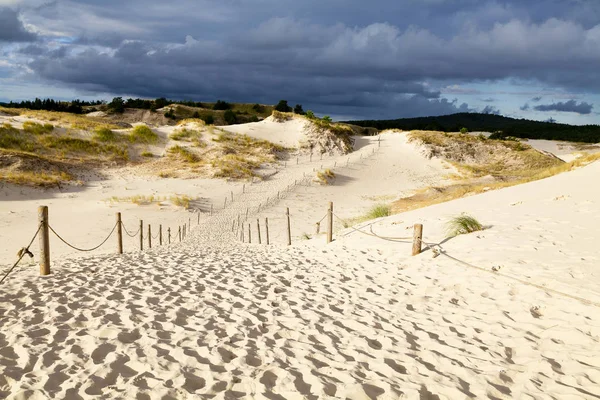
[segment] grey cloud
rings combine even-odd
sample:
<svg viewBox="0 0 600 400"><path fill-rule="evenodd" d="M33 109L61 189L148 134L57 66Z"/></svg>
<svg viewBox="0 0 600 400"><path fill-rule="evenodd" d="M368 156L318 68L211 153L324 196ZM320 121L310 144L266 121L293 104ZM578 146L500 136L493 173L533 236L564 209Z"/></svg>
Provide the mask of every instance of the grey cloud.
<svg viewBox="0 0 600 400"><path fill-rule="evenodd" d="M537 102L541 101L542 97L541 96L538 96L534 97L530 100L533 102Z"/></svg>
<svg viewBox="0 0 600 400"><path fill-rule="evenodd" d="M496 101L496 99L492 98L484 98L486 99L482 99L480 100L487 103L491 103Z"/></svg>
<svg viewBox="0 0 600 400"><path fill-rule="evenodd" d="M537 111L542 111L546 112L548 111L571 112L581 114L589 114L592 112L593 106L592 104L586 102L582 102L578 103L574 100L570 100L565 102L560 102L544 105L535 106L534 109Z"/></svg>
<svg viewBox="0 0 600 400"><path fill-rule="evenodd" d="M520 108L521 111L526 111L530 110L530 105L527 103L522 106Z"/></svg>
<svg viewBox="0 0 600 400"><path fill-rule="evenodd" d="M37 36L33 33L26 30L16 11L9 8L4 8L0 7L0 42L4 41L7 42L30 42L36 40Z"/></svg>
<svg viewBox="0 0 600 400"><path fill-rule="evenodd" d="M481 113L486 114L496 114L496 115L500 114L500 110L492 106L487 105L481 112Z"/></svg>

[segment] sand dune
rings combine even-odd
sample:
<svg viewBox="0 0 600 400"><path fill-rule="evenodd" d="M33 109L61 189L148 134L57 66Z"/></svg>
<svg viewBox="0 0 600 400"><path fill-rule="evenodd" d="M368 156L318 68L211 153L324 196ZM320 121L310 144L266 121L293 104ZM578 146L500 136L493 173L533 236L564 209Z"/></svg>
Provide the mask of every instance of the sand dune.
<svg viewBox="0 0 600 400"><path fill-rule="evenodd" d="M591 399L600 397L600 283L598 276L599 191L591 185L600 172L600 163L541 181L474 196L358 225L355 229L338 230L333 244L326 245L323 237L298 242L301 231L311 229L330 199L336 203L336 215L358 214L379 200L370 196L393 196L443 179L448 170L439 160L426 160L402 134L384 134L382 143L367 137L345 167L348 156L286 164L270 179L249 186L230 206L211 217L205 215L185 242L146 251L75 259L55 257L52 276L38 278L35 267L19 267L0 290L0 396L8 398L251 398L292 399L315 398L394 399L530 398ZM272 218L272 246L242 244L231 231L231 223L249 207L249 220ZM449 217L467 211L490 227L484 231L445 240L444 224ZM425 225L425 240L444 254L434 258L431 250L410 258L410 241L392 239L412 235L412 226L419 221ZM281 218L284 207L293 209L294 246L283 246ZM327 188L313 185L314 171L332 166L341 181ZM207 197L227 196L229 187L207 189L224 191Z"/></svg>

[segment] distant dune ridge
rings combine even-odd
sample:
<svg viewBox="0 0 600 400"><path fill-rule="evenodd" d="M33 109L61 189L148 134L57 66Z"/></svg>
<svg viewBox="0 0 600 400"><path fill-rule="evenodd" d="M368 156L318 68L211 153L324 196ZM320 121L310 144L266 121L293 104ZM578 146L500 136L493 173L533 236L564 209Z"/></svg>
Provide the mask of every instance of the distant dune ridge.
<svg viewBox="0 0 600 400"><path fill-rule="evenodd" d="M25 259L0 288L0 398L261 398L438 399L485 398L600 398L600 283L597 278L600 193L594 183L600 172L596 147L543 141L500 141L455 133L386 131L374 136L353 136L344 127L292 116L281 119L270 117L255 123L215 127L195 119L146 128L111 128L112 134L93 127L70 132L56 120L52 132L27 133L34 147L42 137L87 139L97 147L111 139L128 150L129 159L110 166L106 153L84 155L100 165L84 171L69 152L63 160L82 183L41 189L5 182L0 189L0 265L8 264L37 228L37 205L49 205L51 224L68 239L84 247L94 245L114 224L115 212L122 212L125 227L135 230L140 222L174 230L191 220L187 240L138 251L138 237L125 236L125 255L116 256L114 239L94 254L82 256L52 238L52 276L37 277L38 243L30 247L35 259ZM447 221L469 214L485 229L448 238ZM12 139L30 117L10 115L0 121L12 124L0 138ZM424 224L424 252L411 258L413 225ZM329 201L334 201L334 243L325 244L326 214ZM17 168L15 160L27 160L22 150L4 148L0 157L13 163L0 168ZM203 173L213 168L237 173L250 167L250 176L217 178ZM290 210L293 246L287 246L286 210ZM238 219L252 235L252 244L235 229ZM44 150L51 162L58 162L58 152ZM270 246L266 246L266 218L269 224ZM328 170L326 185L317 179ZM263 242L258 244L258 224Z"/></svg>

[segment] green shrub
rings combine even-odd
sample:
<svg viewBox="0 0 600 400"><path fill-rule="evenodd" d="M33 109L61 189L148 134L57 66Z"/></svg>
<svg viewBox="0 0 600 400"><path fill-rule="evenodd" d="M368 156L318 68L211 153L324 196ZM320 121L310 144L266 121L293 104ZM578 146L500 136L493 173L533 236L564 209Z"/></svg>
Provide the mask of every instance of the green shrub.
<svg viewBox="0 0 600 400"><path fill-rule="evenodd" d="M309 110L307 112L306 110L305 116L310 119L315 119L316 117L313 111Z"/></svg>
<svg viewBox="0 0 600 400"><path fill-rule="evenodd" d="M329 115L325 115L321 120L326 123L332 123L332 119Z"/></svg>
<svg viewBox="0 0 600 400"><path fill-rule="evenodd" d="M471 233L476 231L480 231L484 229L483 225L475 218L466 214L462 214L451 219L447 224L447 232L449 236L457 236L463 234Z"/></svg>
<svg viewBox="0 0 600 400"><path fill-rule="evenodd" d="M214 124L214 118L212 114L209 114L202 117L202 120L206 123L204 124L210 125Z"/></svg>
<svg viewBox="0 0 600 400"><path fill-rule="evenodd" d="M213 107L214 110L227 110L231 109L231 104L227 102L219 100L217 100Z"/></svg>
<svg viewBox="0 0 600 400"><path fill-rule="evenodd" d="M98 127L95 131L95 132L93 139L98 141L105 142L111 142L116 140L117 136L111 129L103 127Z"/></svg>
<svg viewBox="0 0 600 400"><path fill-rule="evenodd" d="M293 112L296 114L302 115L305 114L305 113L301 104L296 104L296 106L294 108Z"/></svg>
<svg viewBox="0 0 600 400"><path fill-rule="evenodd" d="M292 108L288 105L287 100L280 100L276 106L275 105L275 110L281 112L291 112L292 110Z"/></svg>
<svg viewBox="0 0 600 400"><path fill-rule="evenodd" d="M469 130L465 127L464 127L460 129L460 133L465 134L469 132Z"/></svg>
<svg viewBox="0 0 600 400"><path fill-rule="evenodd" d="M129 136L131 142L142 143L153 143L157 142L159 138L157 134L151 130L148 126L144 125L138 125L134 127Z"/></svg>
<svg viewBox="0 0 600 400"><path fill-rule="evenodd" d="M231 110L227 110L224 114L224 118L227 124L232 125L230 124L235 124L237 119L236 116L236 114Z"/></svg>

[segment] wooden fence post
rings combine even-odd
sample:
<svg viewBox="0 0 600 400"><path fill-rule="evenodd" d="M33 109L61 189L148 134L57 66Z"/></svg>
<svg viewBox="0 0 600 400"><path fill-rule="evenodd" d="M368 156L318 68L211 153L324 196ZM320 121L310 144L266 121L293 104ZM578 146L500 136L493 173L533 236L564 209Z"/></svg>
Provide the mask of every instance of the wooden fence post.
<svg viewBox="0 0 600 400"><path fill-rule="evenodd" d="M241 227L240 235L242 243L245 243L245 239L244 226L244 222L243 224L242 222Z"/></svg>
<svg viewBox="0 0 600 400"><path fill-rule="evenodd" d="M182 235L181 230L181 226L179 226L178 231L178 235L180 243L182 239L181 233Z"/></svg>
<svg viewBox="0 0 600 400"><path fill-rule="evenodd" d="M260 223L258 217L257 220L257 224L258 240L258 244L262 244L261 242L261 238Z"/></svg>
<svg viewBox="0 0 600 400"><path fill-rule="evenodd" d="M287 224L287 232L288 246L291 245L291 230L290 217L289 208L286 208Z"/></svg>
<svg viewBox="0 0 600 400"><path fill-rule="evenodd" d="M188 220L188 230L191 231L191 217L189 217Z"/></svg>
<svg viewBox="0 0 600 400"><path fill-rule="evenodd" d="M423 225L421 224L415 224L414 226L413 243L412 252L412 256L414 256L420 254L422 250L422 241Z"/></svg>
<svg viewBox="0 0 600 400"><path fill-rule="evenodd" d="M198 211L197 219L197 223L199 226L200 222L200 211Z"/></svg>
<svg viewBox="0 0 600 400"><path fill-rule="evenodd" d="M49 233L48 210L48 206L39 206L38 209L38 221L41 226L39 233L40 237L39 241L40 251L40 276L50 275L50 252Z"/></svg>
<svg viewBox="0 0 600 400"><path fill-rule="evenodd" d="M122 230L122 226L121 213L117 212L116 216L117 222L117 253L119 254L123 254L123 243Z"/></svg>
<svg viewBox="0 0 600 400"><path fill-rule="evenodd" d="M152 247L152 241L151 226L152 225L148 224L148 248L151 249Z"/></svg>
<svg viewBox="0 0 600 400"><path fill-rule="evenodd" d="M268 245L270 244L269 233L268 222L268 218L265 218L265 222L266 236L266 244Z"/></svg>
<svg viewBox="0 0 600 400"><path fill-rule="evenodd" d="M331 243L333 239L333 202L329 202L328 216L327 225L327 243Z"/></svg>
<svg viewBox="0 0 600 400"><path fill-rule="evenodd" d="M231 192L231 202L235 201L234 200L234 194L232 190Z"/></svg>
<svg viewBox="0 0 600 400"><path fill-rule="evenodd" d="M140 229L139 227L140 233L140 240L139 238L140 246L140 250L143 251L143 220L140 220Z"/></svg>
<svg viewBox="0 0 600 400"><path fill-rule="evenodd" d="M248 237L249 243L252 243L251 238L251 223L248 223Z"/></svg>
<svg viewBox="0 0 600 400"><path fill-rule="evenodd" d="M159 227L159 245L162 246L163 244L163 239L162 228L162 224L160 224Z"/></svg>
<svg viewBox="0 0 600 400"><path fill-rule="evenodd" d="M315 234L318 235L320 234L320 222L317 222L316 225L316 229Z"/></svg>
<svg viewBox="0 0 600 400"><path fill-rule="evenodd" d="M168 244L171 244L171 229L170 227L167 229L168 233Z"/></svg>
<svg viewBox="0 0 600 400"><path fill-rule="evenodd" d="M245 193L245 184L243 184L242 191L242 193Z"/></svg>

